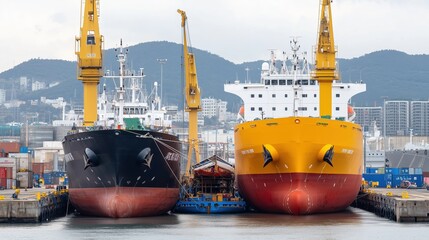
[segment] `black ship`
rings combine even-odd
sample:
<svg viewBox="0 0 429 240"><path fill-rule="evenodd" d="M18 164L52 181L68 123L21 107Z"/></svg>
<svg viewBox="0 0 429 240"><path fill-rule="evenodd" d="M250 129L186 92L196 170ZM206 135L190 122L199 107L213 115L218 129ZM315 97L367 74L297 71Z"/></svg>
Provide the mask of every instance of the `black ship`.
<svg viewBox="0 0 429 240"><path fill-rule="evenodd" d="M98 130L75 133L66 136L63 143L69 181L70 200L79 212L85 215L112 217L134 217L156 215L165 213L174 207L179 195L179 185L177 179L180 172L180 156L178 152L181 146L176 136L164 133L140 130L111 130Z"/></svg>
<svg viewBox="0 0 429 240"><path fill-rule="evenodd" d="M172 209L179 197L180 154L181 144L176 136L168 132L171 122L163 115L167 112L161 108L159 98L157 94L157 83L151 95L145 95L143 88L143 68L137 73L127 69L125 64L127 53L122 49L122 42L117 56L119 64L119 76L115 75L113 71L109 71L103 78L114 80L116 90L114 96L109 96L105 86L98 99L97 121L93 127L81 128L76 128L64 138L63 145L69 182L70 201L80 214L87 215L109 217L137 217L163 214Z"/></svg>

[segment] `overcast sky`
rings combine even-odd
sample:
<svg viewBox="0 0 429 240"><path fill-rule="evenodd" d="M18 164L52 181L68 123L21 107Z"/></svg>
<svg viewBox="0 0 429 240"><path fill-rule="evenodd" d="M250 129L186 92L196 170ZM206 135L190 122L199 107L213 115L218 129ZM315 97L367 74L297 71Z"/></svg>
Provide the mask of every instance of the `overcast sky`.
<svg viewBox="0 0 429 240"><path fill-rule="evenodd" d="M150 41L167 41L181 43L180 16L176 11L179 7L187 12L191 42L193 47L208 51L236 63L259 60L268 58L268 49L289 50L289 41L291 36L299 36L302 50L310 51L316 42L318 19L319 0L217 0L213 1L197 0L101 0L100 28L105 40L105 49L116 47L121 37L128 46ZM358 57L371 52L384 49L393 49L412 54L429 54L429 0L334 0L332 4L334 21L335 42L338 47L338 57L343 58ZM0 0L0 72L33 58L75 60L74 49L74 37L79 34L80 20L80 0Z"/></svg>

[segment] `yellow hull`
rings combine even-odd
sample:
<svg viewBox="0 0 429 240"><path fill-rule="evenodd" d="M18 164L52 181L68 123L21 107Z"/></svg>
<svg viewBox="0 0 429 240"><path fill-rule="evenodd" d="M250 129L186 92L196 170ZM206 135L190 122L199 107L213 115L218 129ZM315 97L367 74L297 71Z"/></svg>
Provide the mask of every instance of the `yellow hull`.
<svg viewBox="0 0 429 240"><path fill-rule="evenodd" d="M362 131L359 125L348 122L318 118L300 117L289 117L285 118L267 119L243 123L236 126L235 131L235 153L236 171L240 192L250 204L263 211L297 214L308 214L318 212L325 212L336 211L346 208L355 198L359 190L363 168L363 150ZM332 166L326 160L329 156L328 151L333 146L333 154L330 159ZM272 161L267 162L267 156L264 152L264 146Z"/></svg>

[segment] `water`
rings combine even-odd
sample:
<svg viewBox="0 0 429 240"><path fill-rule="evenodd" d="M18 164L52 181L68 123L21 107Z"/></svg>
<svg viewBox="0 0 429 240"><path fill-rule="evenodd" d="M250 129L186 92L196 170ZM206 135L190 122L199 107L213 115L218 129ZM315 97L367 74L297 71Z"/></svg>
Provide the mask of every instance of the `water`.
<svg viewBox="0 0 429 240"><path fill-rule="evenodd" d="M180 239L241 239L245 240L254 239L355 239L363 240L368 239L428 239L429 223L398 223L378 217L371 213L358 209L349 207L346 211L340 213L305 216L292 216L288 215L253 213L222 215L197 215L179 214L142 218L116 219L84 217L72 215L42 224L0 224L0 240L28 239L65 240L71 239L104 240L117 239L123 240L146 239L154 240L159 239L165 240Z"/></svg>

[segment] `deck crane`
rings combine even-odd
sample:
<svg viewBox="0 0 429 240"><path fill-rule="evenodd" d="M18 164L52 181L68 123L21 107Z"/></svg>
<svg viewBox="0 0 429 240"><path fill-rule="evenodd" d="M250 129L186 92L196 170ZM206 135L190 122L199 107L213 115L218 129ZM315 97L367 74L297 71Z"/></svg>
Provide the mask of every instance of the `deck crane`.
<svg viewBox="0 0 429 240"><path fill-rule="evenodd" d="M181 14L181 26L183 30L183 45L185 84L185 93L186 104L185 108L189 115L188 144L189 144L187 164L186 169L185 176L189 177L190 173L190 168L193 154L195 154L196 163L200 162L199 140L198 137L198 112L201 111L201 107L200 88L199 89L195 62L194 55L188 52L187 39L186 34L187 26L186 22L187 18L185 11L178 9L178 13Z"/></svg>
<svg viewBox="0 0 429 240"><path fill-rule="evenodd" d="M99 0L83 0L81 7L81 19L80 36L76 38L75 53L78 59L78 69L77 78L82 81L83 85L84 109L84 126L93 126L95 121L97 121L97 88L100 78L102 75L102 54L103 36L100 35L98 19L99 19Z"/></svg>
<svg viewBox="0 0 429 240"><path fill-rule="evenodd" d="M331 0L321 0L320 3L319 24L317 45L315 51L315 69L312 74L313 78L319 82L319 89L320 101L319 99L320 116L326 118L331 118L332 114L332 82L338 78L338 74L336 70L336 51L334 43L333 27L332 23L331 4Z"/></svg>

